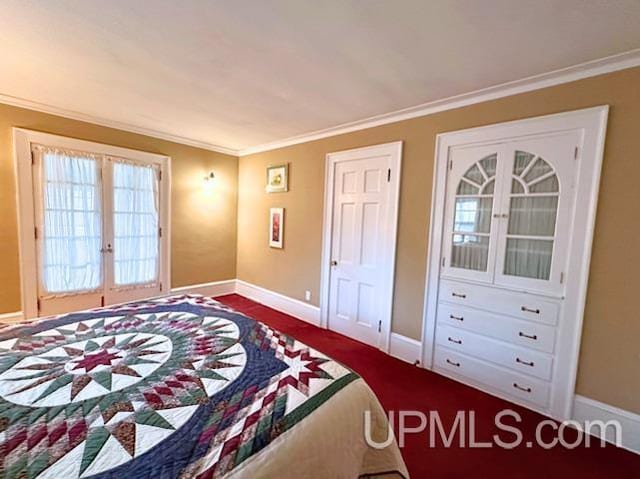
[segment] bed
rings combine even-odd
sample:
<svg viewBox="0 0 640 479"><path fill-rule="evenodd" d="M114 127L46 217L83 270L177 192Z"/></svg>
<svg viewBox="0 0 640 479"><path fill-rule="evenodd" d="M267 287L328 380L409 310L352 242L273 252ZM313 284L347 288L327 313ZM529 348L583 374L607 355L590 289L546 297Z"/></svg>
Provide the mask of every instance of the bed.
<svg viewBox="0 0 640 479"><path fill-rule="evenodd" d="M64 315L0 329L0 477L37 478L266 478L312 478L409 477L395 441L384 447L370 447L365 440L364 411L371 411L371 438L382 443L387 436L387 418L374 394L357 374L313 348L204 296L181 295Z"/></svg>

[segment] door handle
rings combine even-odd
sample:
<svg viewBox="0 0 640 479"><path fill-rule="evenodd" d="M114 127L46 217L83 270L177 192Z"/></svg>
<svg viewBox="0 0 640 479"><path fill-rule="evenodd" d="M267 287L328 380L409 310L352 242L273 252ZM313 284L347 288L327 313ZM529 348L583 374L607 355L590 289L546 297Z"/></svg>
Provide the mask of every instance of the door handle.
<svg viewBox="0 0 640 479"><path fill-rule="evenodd" d="M330 265L331 266L337 266L338 264L337 260L331 260Z"/></svg>

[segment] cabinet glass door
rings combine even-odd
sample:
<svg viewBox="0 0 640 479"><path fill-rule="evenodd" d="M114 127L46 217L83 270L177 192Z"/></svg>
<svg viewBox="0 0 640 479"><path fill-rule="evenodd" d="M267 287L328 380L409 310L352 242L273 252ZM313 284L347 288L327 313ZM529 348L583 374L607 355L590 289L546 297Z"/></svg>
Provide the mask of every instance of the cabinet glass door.
<svg viewBox="0 0 640 479"><path fill-rule="evenodd" d="M498 145L491 145L468 148L455 149L450 152L450 169L448 177L445 222L446 235L444 239L442 275L490 282L493 276L494 240L492 241L494 197L498 194L496 185L500 182L497 177L500 149Z"/></svg>
<svg viewBox="0 0 640 479"><path fill-rule="evenodd" d="M550 137L512 142L507 146L504 178L509 178L501 202L499 215L501 222L499 226L498 252L496 264L496 283L561 294L563 269L562 258L566 257L568 234L570 227L568 223L573 194L574 149L578 142L575 134L570 133Z"/></svg>

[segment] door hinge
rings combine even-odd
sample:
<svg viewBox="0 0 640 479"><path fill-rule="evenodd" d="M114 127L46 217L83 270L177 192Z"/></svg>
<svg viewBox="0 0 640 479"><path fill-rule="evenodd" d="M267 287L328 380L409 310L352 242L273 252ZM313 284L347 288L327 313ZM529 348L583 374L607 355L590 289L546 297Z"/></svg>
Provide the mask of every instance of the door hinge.
<svg viewBox="0 0 640 479"><path fill-rule="evenodd" d="M381 319L378 324L378 333L382 332L381 331L382 323Z"/></svg>
<svg viewBox="0 0 640 479"><path fill-rule="evenodd" d="M575 161L578 157L578 153L579 149L578 146L576 146L574 152L574 159Z"/></svg>
<svg viewBox="0 0 640 479"><path fill-rule="evenodd" d="M105 299L103 294L101 297L101 307L104 307L105 305Z"/></svg>
<svg viewBox="0 0 640 479"><path fill-rule="evenodd" d="M443 268L445 265L445 257L442 257L441 264Z"/></svg>
<svg viewBox="0 0 640 479"><path fill-rule="evenodd" d="M37 311L40 312L41 310L41 303L40 298L37 298L37 302L36 300L37 306Z"/></svg>
<svg viewBox="0 0 640 479"><path fill-rule="evenodd" d="M34 239L38 240L38 228L36 227L34 227Z"/></svg>
<svg viewBox="0 0 640 479"><path fill-rule="evenodd" d="M561 272L560 277L560 284L563 284L564 280L564 272Z"/></svg>
<svg viewBox="0 0 640 479"><path fill-rule="evenodd" d="M31 160L31 164L34 165L35 163L35 156L33 151L31 151L30 154Z"/></svg>
<svg viewBox="0 0 640 479"><path fill-rule="evenodd" d="M162 229L160 226L158 229L158 236L161 237L162 237Z"/></svg>
<svg viewBox="0 0 640 479"><path fill-rule="evenodd" d="M160 169L158 169L158 181L161 181L162 179L162 170Z"/></svg>
<svg viewBox="0 0 640 479"><path fill-rule="evenodd" d="M449 167L449 170L452 170L453 164L452 160L450 159L448 163Z"/></svg>
<svg viewBox="0 0 640 479"><path fill-rule="evenodd" d="M159 287L160 291L164 290L163 289L163 285L162 282L160 282Z"/></svg>
<svg viewBox="0 0 640 479"><path fill-rule="evenodd" d="M387 177L387 181L390 182L391 176L391 170L389 167Z"/></svg>

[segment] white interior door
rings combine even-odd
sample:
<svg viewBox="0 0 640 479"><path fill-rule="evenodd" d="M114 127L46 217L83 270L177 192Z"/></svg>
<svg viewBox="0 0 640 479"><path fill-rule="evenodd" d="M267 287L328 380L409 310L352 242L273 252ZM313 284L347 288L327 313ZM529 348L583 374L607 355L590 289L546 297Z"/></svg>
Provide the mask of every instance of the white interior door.
<svg viewBox="0 0 640 479"><path fill-rule="evenodd" d="M382 145L380 151L373 147L346 153L342 156L336 156L333 165L333 189L330 257L328 322L331 329L376 347L381 345L381 334L383 323L388 331L390 320L390 309L393 290L393 269L395 250L397 195L394 190L399 172L399 158L389 154L387 145Z"/></svg>
<svg viewBox="0 0 640 479"><path fill-rule="evenodd" d="M40 145L32 145L33 179L37 288L37 316L44 316L114 304L159 295L162 289L162 265L161 163L138 161Z"/></svg>

